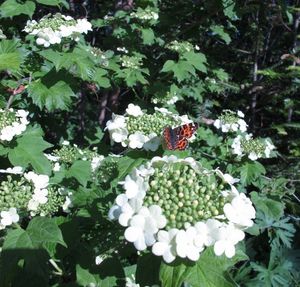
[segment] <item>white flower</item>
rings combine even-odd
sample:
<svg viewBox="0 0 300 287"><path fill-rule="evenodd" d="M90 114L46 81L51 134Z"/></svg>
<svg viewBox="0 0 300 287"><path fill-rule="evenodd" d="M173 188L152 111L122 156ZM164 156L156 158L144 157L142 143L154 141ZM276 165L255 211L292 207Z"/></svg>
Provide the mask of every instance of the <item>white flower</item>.
<svg viewBox="0 0 300 287"><path fill-rule="evenodd" d="M244 113L243 112L238 110L237 114L240 118L244 118Z"/></svg>
<svg viewBox="0 0 300 287"><path fill-rule="evenodd" d="M61 26L60 27L60 33L62 37L70 37L74 31L74 27L72 26L67 26L63 25Z"/></svg>
<svg viewBox="0 0 300 287"><path fill-rule="evenodd" d="M95 263L96 265L100 265L105 259L107 257L100 255L99 255L95 257Z"/></svg>
<svg viewBox="0 0 300 287"><path fill-rule="evenodd" d="M11 141L13 138L15 134L14 128L11 126L6 126L8 127L4 127L1 131L0 140L5 141Z"/></svg>
<svg viewBox="0 0 300 287"><path fill-rule="evenodd" d="M29 172L24 174L24 176L28 181L32 181L34 185L36 190L43 189L47 187L49 183L49 177L46 175L39 175L31 171Z"/></svg>
<svg viewBox="0 0 300 287"><path fill-rule="evenodd" d="M134 244L137 250L144 250L148 246L154 245L155 239L154 234L156 234L160 228L163 228L166 224L166 218L162 215L162 211L160 207L155 205L153 205L148 208L146 207L142 207L137 214L132 217L130 221L129 226L125 231L124 235L126 239Z"/></svg>
<svg viewBox="0 0 300 287"><path fill-rule="evenodd" d="M39 189L35 190L33 195L32 198L34 200L40 204L45 204L48 200L47 196L48 194L48 190L46 189Z"/></svg>
<svg viewBox="0 0 300 287"><path fill-rule="evenodd" d="M130 104L129 104L126 110L126 112L129 116L130 115L134 117L137 117L143 115L143 113L141 109L138 105Z"/></svg>
<svg viewBox="0 0 300 287"><path fill-rule="evenodd" d="M64 212L69 212L71 207L73 206L72 201L70 196L66 196L65 202L64 203L62 207L62 208Z"/></svg>
<svg viewBox="0 0 300 287"><path fill-rule="evenodd" d="M92 31L92 27L91 23L86 20L88 19L79 19L78 18L77 23L75 27L75 31L80 32L78 33L83 33L87 34L89 32L87 31Z"/></svg>
<svg viewBox="0 0 300 287"><path fill-rule="evenodd" d="M241 137L239 134L233 141L232 145L231 146L233 149L233 153L238 155L241 156L242 156L243 152L243 150L241 146Z"/></svg>
<svg viewBox="0 0 300 287"><path fill-rule="evenodd" d="M222 132L226 132L224 133L229 132L231 125L229 124L222 124L221 128Z"/></svg>
<svg viewBox="0 0 300 287"><path fill-rule="evenodd" d="M19 214L18 216L16 208L11 208L7 211L1 211L0 216L1 214L1 219L0 223L5 227L11 225L13 223L17 223L19 220Z"/></svg>
<svg viewBox="0 0 300 287"><path fill-rule="evenodd" d="M240 131L242 132L246 132L247 130L247 126L248 126L244 120L240 119L238 121Z"/></svg>
<svg viewBox="0 0 300 287"><path fill-rule="evenodd" d="M91 167L93 173L98 167L99 167L101 163L104 159L104 156L100 155L102 156L97 156L93 158L91 162Z"/></svg>
<svg viewBox="0 0 300 287"><path fill-rule="evenodd" d="M58 172L59 171L61 167L59 163L57 162L56 162L53 167L53 171Z"/></svg>
<svg viewBox="0 0 300 287"><path fill-rule="evenodd" d="M32 211L36 211L38 209L39 203L39 202L33 199L30 199L27 206L28 210Z"/></svg>
<svg viewBox="0 0 300 287"><path fill-rule="evenodd" d="M166 102L169 106L170 105L174 104L179 100L178 96L174 96Z"/></svg>
<svg viewBox="0 0 300 287"><path fill-rule="evenodd" d="M217 239L214 245L214 251L217 256L219 256L225 253L226 257L231 258L235 255L235 246L239 241L243 240L245 235L244 232L236 228L232 225L228 225L220 228L219 230Z"/></svg>
<svg viewBox="0 0 300 287"><path fill-rule="evenodd" d="M143 148L146 150L156 151L158 149L161 144L161 137L157 136L156 133L152 133L148 136L148 140L144 143Z"/></svg>
<svg viewBox="0 0 300 287"><path fill-rule="evenodd" d="M15 174L22 174L23 172L22 173L23 168L20 166L16 166L12 168L7 168L6 170L4 169L0 169L0 173L4 173Z"/></svg>
<svg viewBox="0 0 300 287"><path fill-rule="evenodd" d="M271 151L276 148L275 147L272 143L271 144L269 140L266 140L265 143L266 145L264 153L265 153L266 158L269 158L270 156Z"/></svg>
<svg viewBox="0 0 300 287"><path fill-rule="evenodd" d="M70 146L70 142L66 140L65 139L62 143L62 145L68 146L69 144Z"/></svg>
<svg viewBox="0 0 300 287"><path fill-rule="evenodd" d="M213 124L218 130L221 126L221 121L218 119L216 119Z"/></svg>
<svg viewBox="0 0 300 287"><path fill-rule="evenodd" d="M142 194L146 194L145 193L148 188L148 186L147 184L143 179L143 178L139 176L133 177L131 175L127 175L125 178L125 180L123 183L124 188L126 191L126 195L128 198L129 199L135 197L138 193Z"/></svg>
<svg viewBox="0 0 300 287"><path fill-rule="evenodd" d="M251 227L253 224L252 218L253 220L255 217L255 210L250 199L245 196L246 195L241 193L234 197L231 203L226 203L223 209L224 209L224 213L226 217L227 217L229 221L242 227Z"/></svg>
<svg viewBox="0 0 300 287"><path fill-rule="evenodd" d="M248 156L248 158L254 161L258 159L259 157L259 156L256 152L252 151Z"/></svg>
<svg viewBox="0 0 300 287"><path fill-rule="evenodd" d="M183 258L187 257L189 259L193 261L197 261L200 257L200 253L203 249L203 244L199 244L199 241L196 241L196 239L197 231L195 227L189 227L186 231L184 230L179 230L179 231L176 235L175 241L176 243L176 249L177 255Z"/></svg>
<svg viewBox="0 0 300 287"><path fill-rule="evenodd" d="M158 256L163 256L164 261L168 263L169 263L175 260L177 254L176 251L176 246L175 237L177 234L179 230L177 229L170 229L169 231L161 230L158 232L157 236L157 240L152 247L152 253Z"/></svg>
<svg viewBox="0 0 300 287"><path fill-rule="evenodd" d="M217 220L213 219L209 219L205 222L197 222L195 225L196 231L197 229L197 234L195 240L196 244L199 246L203 245L208 246L210 246L214 244L216 236L220 227L223 224Z"/></svg>
<svg viewBox="0 0 300 287"><path fill-rule="evenodd" d="M147 140L147 138L143 133L138 131L133 134L130 135L128 139L129 141L128 146L133 149L140 148L142 148L144 144Z"/></svg>

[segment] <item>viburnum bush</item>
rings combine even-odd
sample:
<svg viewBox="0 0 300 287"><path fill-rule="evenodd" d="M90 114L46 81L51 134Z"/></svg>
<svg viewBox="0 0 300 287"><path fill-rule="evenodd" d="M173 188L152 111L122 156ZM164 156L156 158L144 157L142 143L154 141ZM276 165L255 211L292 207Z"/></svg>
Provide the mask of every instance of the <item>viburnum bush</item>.
<svg viewBox="0 0 300 287"><path fill-rule="evenodd" d="M167 287L300 286L298 244L295 239L299 231L299 198L296 191L299 186L299 101L296 96L299 91L298 25L299 13L296 1L269 1L241 3L233 0L193 1L124 0L120 1L3 0L0 7L0 286L54 286L124 286L128 287L157 286Z"/></svg>

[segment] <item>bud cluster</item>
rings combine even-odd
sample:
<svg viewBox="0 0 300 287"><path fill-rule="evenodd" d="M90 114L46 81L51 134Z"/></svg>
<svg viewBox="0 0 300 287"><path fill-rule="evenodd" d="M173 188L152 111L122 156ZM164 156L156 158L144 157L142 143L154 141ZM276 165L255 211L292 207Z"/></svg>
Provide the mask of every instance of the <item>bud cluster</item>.
<svg viewBox="0 0 300 287"><path fill-rule="evenodd" d="M110 183L113 179L117 177L118 173L118 168L117 161L113 159L109 160L105 160L101 162L101 164L96 170L94 174L95 174L97 181L101 188L105 189L109 188L110 184Z"/></svg>
<svg viewBox="0 0 300 287"><path fill-rule="evenodd" d="M253 218L255 218L255 210L249 198L245 194L239 193L232 184L238 180L233 178L228 174L224 174L217 170L206 170L192 158L180 159L174 156L167 156L163 157L155 157L146 164L134 169L121 183L126 191L116 197L115 204L109 211L109 217L118 221L120 225L126 227L124 234L126 240L133 243L137 250L143 250L152 245L152 253L158 256L162 256L166 262L172 262L176 257L187 258L196 262L205 247L213 246L215 254L218 256L224 253L230 259L235 253L235 245L244 238L244 229L253 225Z"/></svg>
<svg viewBox="0 0 300 287"><path fill-rule="evenodd" d="M149 206L155 204L160 206L163 210L168 222L166 227L167 231L171 228L183 228L188 224L196 224L196 222L204 220L223 214L223 208L226 202L221 192L224 188L223 184L218 182L216 176L213 174L208 175L195 170L188 165L169 165L166 169L156 168L154 173L149 180L150 188L148 191L144 200L144 205Z"/></svg>
<svg viewBox="0 0 300 287"><path fill-rule="evenodd" d="M101 162L104 158L104 156L100 155L96 152L96 147L92 150L86 149L80 149L76 144L70 145L69 141L65 141L61 144L64 145L59 149L54 150L52 154L45 154L45 155L50 161L54 162L53 171L59 171L60 169L61 164L68 166L72 165L76 160L90 161L91 163L91 168L92 172L94 172L100 164Z"/></svg>
<svg viewBox="0 0 300 287"><path fill-rule="evenodd" d="M124 147L128 146L132 149L142 149L154 151L157 150L161 143L161 136L165 127L168 126L174 127L191 122L186 115L180 116L174 114L163 108L155 108L155 112L152 114L145 114L138 105L129 104L125 116L117 115L113 115L112 120L108 121L105 128L109 131L112 142L121 143Z"/></svg>
<svg viewBox="0 0 300 287"><path fill-rule="evenodd" d="M25 131L28 124L29 123L27 119L28 112L24 110L15 110L15 111L11 108L7 110L4 110L0 109L0 140L3 141L11 141L16 135L20 135L21 133Z"/></svg>
<svg viewBox="0 0 300 287"><path fill-rule="evenodd" d="M99 64L105 67L108 67L109 63L109 60L106 54L100 49L96 47L91 47L89 50L91 54L99 60Z"/></svg>
<svg viewBox="0 0 300 287"><path fill-rule="evenodd" d="M28 21L24 30L26 32L31 35L35 35L37 37L36 42L37 45L42 45L45 47L49 47L50 45L62 43L61 42L63 38L68 38L77 41L79 40L79 35L83 33L87 34L88 32L92 30L92 24L85 19L81 19L75 20L70 16L66 16L58 13L52 16L51 14L47 15L42 18L38 22L34 20Z"/></svg>

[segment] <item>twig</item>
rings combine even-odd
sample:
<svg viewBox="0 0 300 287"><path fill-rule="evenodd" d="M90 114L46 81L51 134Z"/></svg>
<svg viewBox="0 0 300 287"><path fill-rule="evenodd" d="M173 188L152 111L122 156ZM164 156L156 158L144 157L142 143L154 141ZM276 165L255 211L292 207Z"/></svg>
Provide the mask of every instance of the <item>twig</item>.
<svg viewBox="0 0 300 287"><path fill-rule="evenodd" d="M53 272L57 275L62 276L63 274L63 272L61 268L59 268L59 267L53 259L49 259L50 264L53 266L56 271L57 272Z"/></svg>

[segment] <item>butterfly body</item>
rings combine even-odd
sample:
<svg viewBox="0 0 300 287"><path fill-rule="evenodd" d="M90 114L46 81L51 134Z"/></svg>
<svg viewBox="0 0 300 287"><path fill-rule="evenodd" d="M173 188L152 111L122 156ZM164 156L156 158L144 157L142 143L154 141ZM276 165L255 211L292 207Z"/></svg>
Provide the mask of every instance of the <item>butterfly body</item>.
<svg viewBox="0 0 300 287"><path fill-rule="evenodd" d="M197 129L199 124L195 123L189 123L175 128L167 127L164 129L163 134L164 139L165 143L167 149L172 150L185 150L188 145L188 139L191 138Z"/></svg>

